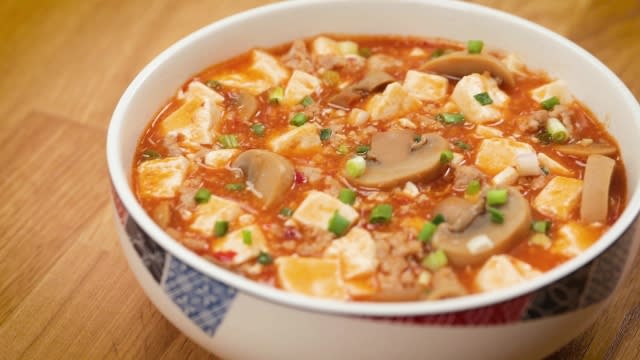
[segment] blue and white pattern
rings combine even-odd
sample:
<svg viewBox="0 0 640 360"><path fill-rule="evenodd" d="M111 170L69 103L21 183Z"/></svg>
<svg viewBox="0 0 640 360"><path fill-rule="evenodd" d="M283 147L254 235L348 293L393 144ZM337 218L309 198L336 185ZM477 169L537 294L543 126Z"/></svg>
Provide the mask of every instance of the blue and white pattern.
<svg viewBox="0 0 640 360"><path fill-rule="evenodd" d="M142 229L133 219L131 216L126 218L125 230L135 250L140 257L143 264L149 271L154 279L158 282L160 282L165 262L166 255L166 251L160 246L147 234Z"/></svg>
<svg viewBox="0 0 640 360"><path fill-rule="evenodd" d="M170 255L162 283L165 292L182 311L189 318L208 335L213 336L216 330L223 320L237 293L237 290L210 278Z"/></svg>

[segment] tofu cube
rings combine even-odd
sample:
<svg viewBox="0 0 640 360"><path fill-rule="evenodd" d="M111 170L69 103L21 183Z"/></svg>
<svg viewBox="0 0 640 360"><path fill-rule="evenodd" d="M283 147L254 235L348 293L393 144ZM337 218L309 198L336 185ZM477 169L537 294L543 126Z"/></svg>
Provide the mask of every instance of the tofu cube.
<svg viewBox="0 0 640 360"><path fill-rule="evenodd" d="M199 81L192 81L188 86L187 91L184 95L187 100L195 98L207 99L213 104L219 105L224 101L224 97L206 85Z"/></svg>
<svg viewBox="0 0 640 360"><path fill-rule="evenodd" d="M360 126L365 124L369 119L369 114L367 111L357 108L353 108L349 113L348 117L347 118L348 123L353 126Z"/></svg>
<svg viewBox="0 0 640 360"><path fill-rule="evenodd" d="M370 99L367 105L367 110L370 116L373 121L388 119L402 116L408 113L419 109L422 105L420 101L408 93L397 81L388 85L387 86L382 94L376 94Z"/></svg>
<svg viewBox="0 0 640 360"><path fill-rule="evenodd" d="M288 105L297 105L304 97L319 91L321 87L320 80L316 77L303 71L295 70L293 74L289 80L285 90L283 102Z"/></svg>
<svg viewBox="0 0 640 360"><path fill-rule="evenodd" d="M189 227L193 230L207 236L213 235L215 223L218 221L226 221L231 222L237 219L242 213L242 209L236 202L212 195L207 203L198 204L195 209L192 222Z"/></svg>
<svg viewBox="0 0 640 360"><path fill-rule="evenodd" d="M212 144L211 128L213 127L214 122L218 122L222 115L222 111L214 104L200 97L192 97L179 108L159 123L159 133L165 137L181 134L184 138L179 145L184 148L190 149L196 147L200 144Z"/></svg>
<svg viewBox="0 0 640 360"><path fill-rule="evenodd" d="M480 124L496 121L502 118L502 110L508 101L508 96L498 88L496 81L489 76L477 74L466 75L457 83L451 95L451 99L454 101L465 117L469 121ZM493 102L487 105L482 105L474 96L484 92L488 93Z"/></svg>
<svg viewBox="0 0 640 360"><path fill-rule="evenodd" d="M488 126L481 125L477 125L474 133L480 137L485 138L502 137L504 133L500 130L496 128Z"/></svg>
<svg viewBox="0 0 640 360"><path fill-rule="evenodd" d="M508 167L515 167L516 163L516 159L519 154L523 154L530 153L535 155L535 151L531 145L506 138L490 138L482 140L476 156L475 165L484 172L492 176L499 173Z"/></svg>
<svg viewBox="0 0 640 360"><path fill-rule="evenodd" d="M184 180L189 166L189 162L185 157L170 157L162 159L149 160L142 163L137 167L139 195L143 198L147 199L152 198L173 198Z"/></svg>
<svg viewBox="0 0 640 360"><path fill-rule="evenodd" d="M222 238L213 240L212 249L217 252L226 252L231 251L235 253L231 261L232 264L240 264L257 257L261 251L267 251L267 246L265 238L260 228L256 225L250 225L237 230L230 233L226 236ZM246 241L247 238L251 241Z"/></svg>
<svg viewBox="0 0 640 360"><path fill-rule="evenodd" d="M256 73L257 73L264 79L269 82L271 88L285 81L289 75L289 71L283 66L280 63L276 58L265 52L257 50L254 50L252 55L253 57L253 63L249 70Z"/></svg>
<svg viewBox="0 0 640 360"><path fill-rule="evenodd" d="M407 92L416 98L425 101L438 101L446 99L449 81L444 77L425 73L413 70L409 70L406 74L403 87Z"/></svg>
<svg viewBox="0 0 640 360"><path fill-rule="evenodd" d="M534 200L533 206L541 213L550 217L561 220L567 220L578 207L583 184L582 180L568 177L556 176L548 182Z"/></svg>
<svg viewBox="0 0 640 360"><path fill-rule="evenodd" d="M343 282L340 275L340 265L338 259L326 258L305 258L294 256L281 256L274 261L277 268L277 282L284 290L309 296L326 298L339 299L343 300L347 298L347 293Z"/></svg>
<svg viewBox="0 0 640 360"><path fill-rule="evenodd" d="M338 199L320 191L313 190L308 193L306 197L293 214L292 219L302 224L324 230L328 230L329 221L334 215L336 211L343 217L348 220L351 224L357 220L359 216L358 212L348 205L343 203Z"/></svg>
<svg viewBox="0 0 640 360"><path fill-rule="evenodd" d="M315 39L314 39L311 45L311 50L314 55L337 55L341 53L339 47L338 42L332 39L323 36L319 36Z"/></svg>
<svg viewBox="0 0 640 360"><path fill-rule="evenodd" d="M521 283L541 275L541 272L532 267L531 265L508 255L494 255L488 259L479 271L474 279L475 285L480 291L490 291L510 287Z"/></svg>
<svg viewBox="0 0 640 360"><path fill-rule="evenodd" d="M216 168L222 168L226 166L235 155L239 153L239 150L235 149L220 149L218 150L214 150L210 151L205 155L204 160L204 164Z"/></svg>
<svg viewBox="0 0 640 360"><path fill-rule="evenodd" d="M599 238L603 231L603 227L600 225L585 225L574 222L569 222L561 227L558 231L550 250L553 253L560 254L569 257L573 257L579 255L595 242Z"/></svg>
<svg viewBox="0 0 640 360"><path fill-rule="evenodd" d="M573 97L565 81L561 80L557 80L550 83L546 84L534 89L530 91L531 98L537 102L541 102L550 98L554 96L558 98L560 104L569 104L573 101Z"/></svg>
<svg viewBox="0 0 640 360"><path fill-rule="evenodd" d="M340 259L342 275L344 279L351 279L373 273L376 269L378 265L378 260L376 254L376 246L374 241L368 231L359 227L355 227L349 231L346 235L333 241L325 251L324 255L328 257Z"/></svg>
<svg viewBox="0 0 640 360"><path fill-rule="evenodd" d="M273 138L269 142L271 149L276 152L288 151L289 152L302 152L315 149L321 146L321 141L319 135L319 129L313 124L307 123L299 127L293 127L288 131Z"/></svg>

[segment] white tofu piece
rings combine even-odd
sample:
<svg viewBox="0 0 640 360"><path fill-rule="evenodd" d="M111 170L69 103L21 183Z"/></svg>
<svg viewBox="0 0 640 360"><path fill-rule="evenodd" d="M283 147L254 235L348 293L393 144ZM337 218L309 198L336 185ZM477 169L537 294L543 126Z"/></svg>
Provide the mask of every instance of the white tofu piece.
<svg viewBox="0 0 640 360"><path fill-rule="evenodd" d="M343 217L351 223L357 220L359 216L358 212L349 205L343 203L338 199L320 191L313 190L308 193L306 197L292 215L292 219L302 224L324 230L328 230L329 221L334 215L336 211Z"/></svg>
<svg viewBox="0 0 640 360"><path fill-rule="evenodd" d="M550 173L558 175L567 176L572 176L573 172L552 158L543 153L538 153L538 159L541 165L548 169Z"/></svg>
<svg viewBox="0 0 640 360"><path fill-rule="evenodd" d="M397 124L398 122L398 125L404 128L411 129L416 129L417 127L412 121L407 118L403 118L405 117L398 119Z"/></svg>
<svg viewBox="0 0 640 360"><path fill-rule="evenodd" d="M568 177L556 176L547 183L534 200L533 205L540 213L553 218L563 220L567 220L570 216L578 207L583 184L583 180Z"/></svg>
<svg viewBox="0 0 640 360"><path fill-rule="evenodd" d="M419 109L422 105L420 101L408 93L397 81L388 85L387 86L382 94L375 94L369 101L366 108L370 116L373 121L388 119L402 116L412 111Z"/></svg>
<svg viewBox="0 0 640 360"><path fill-rule="evenodd" d="M409 53L409 56L416 57L421 57L426 55L426 53L423 49L416 47L413 47Z"/></svg>
<svg viewBox="0 0 640 360"><path fill-rule="evenodd" d="M367 111L357 108L353 108L349 113L347 120L350 125L355 126L360 126L365 124L369 119L369 114Z"/></svg>
<svg viewBox="0 0 640 360"><path fill-rule="evenodd" d="M312 42L311 46L311 50L314 55L339 55L343 56L348 55L357 55L358 49L358 44L352 41L336 41L327 37L323 36L319 36Z"/></svg>
<svg viewBox="0 0 640 360"><path fill-rule="evenodd" d="M561 227L558 231L556 238L553 242L550 251L553 253L560 254L569 257L577 256L583 252L598 239L602 232L603 228L601 225L585 225L574 222L569 222Z"/></svg>
<svg viewBox="0 0 640 360"><path fill-rule="evenodd" d="M221 168L226 166L235 155L239 153L239 150L235 149L220 149L218 150L214 150L210 151L205 155L204 160L204 164L216 168Z"/></svg>
<svg viewBox="0 0 640 360"><path fill-rule="evenodd" d="M492 179L493 184L497 186L508 186L513 184L517 181L519 177L518 173L514 167L508 166L502 170L502 171L495 175Z"/></svg>
<svg viewBox="0 0 640 360"><path fill-rule="evenodd" d="M526 67L524 63L520 57L513 53L508 53L501 61L509 71L516 75L522 76L526 75Z"/></svg>
<svg viewBox="0 0 640 360"><path fill-rule="evenodd" d="M420 193L419 189L413 182L409 181L407 183L406 181L404 188L403 187L402 193L408 196L409 197L413 198L417 197Z"/></svg>
<svg viewBox="0 0 640 360"><path fill-rule="evenodd" d="M183 95L188 101L194 98L198 98L207 99L213 104L220 105L224 101L224 97L206 85L199 81L193 81L188 85L187 92Z"/></svg>
<svg viewBox="0 0 640 360"><path fill-rule="evenodd" d="M304 97L319 91L321 87L321 81L316 77L303 71L295 70L293 74L289 80L284 92L283 103L290 105L297 105Z"/></svg>
<svg viewBox="0 0 640 360"><path fill-rule="evenodd" d="M265 52L255 49L252 53L252 64L245 72L226 74L218 77L218 81L227 86L242 89L254 95L257 95L267 90L284 82L289 76L289 70L285 67L274 57Z"/></svg>
<svg viewBox="0 0 640 360"><path fill-rule="evenodd" d="M268 251L266 241L264 235L261 230L257 225L250 225L232 232L223 238L217 239L213 242L213 250L222 252L227 251L233 251L235 254L231 261L232 264L240 264L257 257L261 251ZM245 239L244 233L249 233L250 242L246 242Z"/></svg>
<svg viewBox="0 0 640 360"><path fill-rule="evenodd" d="M346 279L350 279L364 275L373 273L376 269L378 265L378 260L376 254L376 246L374 241L367 230L359 227L355 227L349 231L346 235L333 241L325 251L324 256L332 258L339 258L341 263L342 276Z"/></svg>
<svg viewBox="0 0 640 360"><path fill-rule="evenodd" d="M409 70L406 74L403 85L403 88L410 94L416 98L425 101L439 101L445 99L447 95L448 86L449 82L446 78L438 75L429 74L413 70Z"/></svg>
<svg viewBox="0 0 640 360"><path fill-rule="evenodd" d="M535 156L535 152L532 146L526 143L520 142L506 138L492 138L482 140L476 156L475 165L484 172L490 175L495 175L499 173L509 166L515 167L516 163L516 159L519 154L524 154L529 153Z"/></svg>
<svg viewBox="0 0 640 360"><path fill-rule="evenodd" d="M137 168L138 178L139 193L142 198L171 198L175 196L186 176L187 171L189 167L189 161L185 158L181 156L179 157L170 157L161 159L149 160L141 163Z"/></svg>
<svg viewBox="0 0 640 360"><path fill-rule="evenodd" d="M498 120L502 117L502 111L509 99L507 95L499 89L495 79L489 76L477 74L466 75L457 83L451 95L451 99L455 102L467 120L476 123L481 124ZM476 100L474 96L487 91L493 102L492 104L482 105Z"/></svg>
<svg viewBox="0 0 640 360"><path fill-rule="evenodd" d="M299 152L311 150L321 146L321 141L319 135L319 131L318 127L311 123L307 123L299 127L293 127L288 131L273 138L269 142L271 149L276 152L288 151Z"/></svg>
<svg viewBox="0 0 640 360"><path fill-rule="evenodd" d="M563 80L557 80L550 83L546 84L534 89L530 91L531 98L537 102L541 102L550 98L554 96L558 98L560 104L569 104L573 102L573 97L565 81Z"/></svg>
<svg viewBox="0 0 640 360"><path fill-rule="evenodd" d="M201 233L208 236L213 235L214 228L216 221L226 221L231 222L237 219L242 213L242 209L236 202L212 195L207 203L198 204L195 209L192 222L189 227L190 229Z"/></svg>
<svg viewBox="0 0 640 360"><path fill-rule="evenodd" d="M183 140L179 144L181 148L191 150L198 149L200 144L211 144L213 139L212 130L221 120L223 113L223 109L210 100L216 96L210 97L211 94L202 96L197 94L202 90L196 88L193 93L186 95L184 104L159 123L159 133L165 137L175 136L179 134L183 136Z"/></svg>
<svg viewBox="0 0 640 360"><path fill-rule="evenodd" d="M483 138L503 137L503 133L501 130L488 126L481 125L477 125L475 130L475 134Z"/></svg>
<svg viewBox="0 0 640 360"><path fill-rule="evenodd" d="M508 255L494 255L487 260L475 277L475 286L482 291L490 291L510 287L534 278L542 274L540 271L534 268L529 264Z"/></svg>

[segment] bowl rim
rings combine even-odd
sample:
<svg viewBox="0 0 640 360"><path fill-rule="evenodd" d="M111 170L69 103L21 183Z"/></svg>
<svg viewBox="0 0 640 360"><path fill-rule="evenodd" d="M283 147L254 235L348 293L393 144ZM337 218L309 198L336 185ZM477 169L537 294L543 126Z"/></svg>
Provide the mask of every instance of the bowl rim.
<svg viewBox="0 0 640 360"><path fill-rule="evenodd" d="M127 110L132 104L132 98L146 80L159 66L192 42L236 22L256 17L267 16L271 13L322 3L324 7L358 1L330 0L310 0L306 1L289 1L266 5L247 10L216 21L197 30L182 38L159 54L143 68L129 85L116 106L109 125L106 146L108 169L114 191L133 220L157 243L169 253L200 272L248 295L274 303L308 311L329 314L359 316L381 316L386 317L428 315L465 311L508 301L533 292L571 274L591 261L611 246L632 224L640 210L640 189L628 195L627 206L619 218L603 236L583 253L536 278L522 284L499 290L437 301L389 302L354 302L315 298L289 292L256 282L211 263L175 241L150 219L133 194L126 172L120 161L122 153L120 145L120 135ZM422 0L395 0L393 4L403 3L439 7L457 11L469 11L497 18L550 38L576 53L591 65L603 72L611 83L619 89L625 103L636 110L633 121L640 123L640 106L628 88L610 69L588 52L576 44L556 33L532 22L508 13L476 4L454 1ZM373 3L392 3L386 0L374 0Z"/></svg>

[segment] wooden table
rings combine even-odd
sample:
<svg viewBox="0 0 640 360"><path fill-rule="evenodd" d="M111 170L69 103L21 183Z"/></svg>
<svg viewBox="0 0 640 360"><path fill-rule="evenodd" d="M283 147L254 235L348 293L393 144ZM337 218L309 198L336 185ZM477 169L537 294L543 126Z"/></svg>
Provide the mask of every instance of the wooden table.
<svg viewBox="0 0 640 360"><path fill-rule="evenodd" d="M134 279L118 246L111 211L105 156L105 137L110 115L124 89L142 67L164 48L190 32L225 16L269 2L256 0L129 1L125 0L3 0L0 6L0 199L0 359L87 359L110 358L153 359L201 359L214 358L185 337L156 311ZM479 0L484 4L523 16L561 33L592 52L618 74L639 98L640 90L640 2L633 0L541 0L535 1ZM596 324L553 357L558 359L605 358L633 359L640 356L640 263L636 261L635 272L623 283L619 292Z"/></svg>

